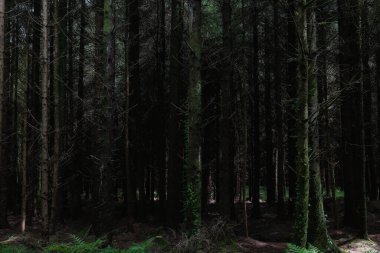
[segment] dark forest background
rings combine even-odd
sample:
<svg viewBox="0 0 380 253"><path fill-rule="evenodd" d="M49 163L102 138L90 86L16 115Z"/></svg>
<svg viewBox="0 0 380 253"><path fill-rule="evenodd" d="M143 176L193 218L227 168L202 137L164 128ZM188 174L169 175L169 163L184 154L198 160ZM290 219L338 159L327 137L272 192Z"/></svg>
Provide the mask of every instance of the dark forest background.
<svg viewBox="0 0 380 253"><path fill-rule="evenodd" d="M0 0L0 228L12 228L23 233L38 228L44 237L55 234L64 225L76 220L87 220L95 236L112 235L120 220L125 221L125 229L133 233L136 223L153 224L193 234L216 218L238 225L237 234L248 237L256 230L255 221L268 218L268 214L279 223L291 222L292 232L287 236L296 246L307 247L310 243L324 252L340 252L327 229L345 228L359 238L368 239L367 214L377 215L380 183L380 117L380 2L373 0L63 0Z"/></svg>

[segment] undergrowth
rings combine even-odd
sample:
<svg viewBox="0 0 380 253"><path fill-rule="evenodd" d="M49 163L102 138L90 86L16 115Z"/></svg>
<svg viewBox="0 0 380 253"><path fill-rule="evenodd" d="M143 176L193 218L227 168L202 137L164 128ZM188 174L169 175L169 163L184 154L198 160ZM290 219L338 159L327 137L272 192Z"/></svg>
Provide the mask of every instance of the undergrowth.
<svg viewBox="0 0 380 253"><path fill-rule="evenodd" d="M317 248L311 245L308 245L308 248L303 248L293 244L288 244L286 251L286 253L324 253Z"/></svg>
<svg viewBox="0 0 380 253"><path fill-rule="evenodd" d="M100 239L92 242L85 241L76 235L71 235L71 242L67 243L54 243L46 247L42 251L42 253L155 253L166 247L167 245L166 241L160 236L153 237L147 240L140 243L136 243L132 245L129 249L125 250L114 248L110 246L103 248L104 241ZM37 253L37 251L30 250L24 246L20 245L0 245L0 253Z"/></svg>
<svg viewBox="0 0 380 253"><path fill-rule="evenodd" d="M201 228L190 236L183 234L182 239L175 244L171 252L176 253L204 252L214 253L227 252L232 252L225 249L229 248L233 248L235 246L234 241L234 236L232 230L223 220L217 220L209 225L202 226Z"/></svg>

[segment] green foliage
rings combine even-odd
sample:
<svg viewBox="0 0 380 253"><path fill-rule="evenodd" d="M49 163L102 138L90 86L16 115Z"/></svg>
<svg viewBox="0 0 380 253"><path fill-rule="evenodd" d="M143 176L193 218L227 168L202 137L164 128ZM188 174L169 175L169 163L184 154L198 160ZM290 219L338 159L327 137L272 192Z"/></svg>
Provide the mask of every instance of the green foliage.
<svg viewBox="0 0 380 253"><path fill-rule="evenodd" d="M25 247L21 245L0 245L0 253L34 253L34 251L30 250Z"/></svg>
<svg viewBox="0 0 380 253"><path fill-rule="evenodd" d="M98 252L103 252L98 248L102 245L103 241L99 239L93 242L86 242L77 236L73 235L71 237L73 242L69 243L58 244L54 244L50 245L44 249L44 253L52 253L50 252L59 253L77 253Z"/></svg>
<svg viewBox="0 0 380 253"><path fill-rule="evenodd" d="M288 244L286 251L286 253L324 253L315 247L311 245L308 245L308 248L303 248L293 244Z"/></svg>
<svg viewBox="0 0 380 253"><path fill-rule="evenodd" d="M63 244L53 244L45 248L44 253L53 253L51 252L58 253L150 253L154 249L158 248L162 248L167 245L166 241L160 236L153 237L143 242L135 244L127 250L122 250L113 248L109 246L103 249L99 248L103 243L103 241L99 239L93 242L87 242L78 237L79 236L72 235L72 242Z"/></svg>
<svg viewBox="0 0 380 253"><path fill-rule="evenodd" d="M130 247L126 252L127 253L148 253L152 252L153 248L165 248L163 247L167 246L167 242L160 236L155 236L157 237L153 237L141 243L135 244Z"/></svg>

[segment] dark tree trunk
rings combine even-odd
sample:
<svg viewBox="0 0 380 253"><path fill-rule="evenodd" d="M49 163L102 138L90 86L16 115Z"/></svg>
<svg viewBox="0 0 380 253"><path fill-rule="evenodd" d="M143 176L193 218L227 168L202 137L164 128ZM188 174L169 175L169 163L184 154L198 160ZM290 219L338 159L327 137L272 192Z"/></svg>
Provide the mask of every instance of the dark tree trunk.
<svg viewBox="0 0 380 253"><path fill-rule="evenodd" d="M249 56L250 56L249 63L249 85L251 93L249 105L252 113L251 118L251 130L253 143L249 144L251 152L249 155L253 162L252 164L253 170L251 178L252 192L252 202L253 206L252 213L253 217L257 218L261 217L260 200L260 186L261 164L260 160L261 158L260 131L260 96L259 69L259 33L258 31L259 21L257 17L259 13L257 5L257 1L253 1L252 6L252 31L250 51Z"/></svg>
<svg viewBox="0 0 380 253"><path fill-rule="evenodd" d="M284 143L283 114L283 109L282 99L283 95L282 90L282 75L281 71L282 67L282 61L283 53L280 47L279 35L281 31L281 25L279 19L279 1L275 0L273 14L274 18L273 22L275 30L274 31L274 58L273 62L274 80L274 90L275 112L276 117L275 121L276 133L277 161L277 175L278 180L277 191L278 196L277 209L277 214L279 218L285 218L286 214L285 201L285 193L286 187L285 183L284 158Z"/></svg>
<svg viewBox="0 0 380 253"><path fill-rule="evenodd" d="M231 63L232 51L231 14L231 4L230 0L224 0L222 6L223 37L223 63L221 75L221 96L220 135L219 134L220 142L220 159L219 163L220 167L219 172L219 211L222 216L227 219L231 219L233 215L234 202L233 185L233 169L231 166L231 146L232 142L231 137L233 136L232 129L231 115L232 111L232 98L231 94L232 74L232 67Z"/></svg>
<svg viewBox="0 0 380 253"><path fill-rule="evenodd" d="M297 39L296 25L294 21L295 11L295 0L288 0L288 7L287 14L288 24L287 51L289 55L287 70L287 90L289 98L289 102L287 106L287 142L287 160L288 176L289 198L289 215L294 215L294 203L296 192L295 188L296 184L295 180L296 176L295 172L296 170L296 125L295 114L296 116L295 107L295 100L297 96L297 91L296 87L297 79L296 81L297 73L297 50L298 46Z"/></svg>
<svg viewBox="0 0 380 253"><path fill-rule="evenodd" d="M85 154L84 149L85 142L84 141L84 76L85 59L86 30L86 20L85 16L86 12L86 4L85 0L81 0L80 19L80 30L79 47L78 86L77 90L78 94L77 106L76 119L78 125L77 126L75 144L76 150L75 165L75 171L73 171L72 175L74 179L72 185L71 192L72 196L71 211L71 215L75 218L81 216L82 212L82 203L81 199L82 187L82 171L85 164L84 158Z"/></svg>
<svg viewBox="0 0 380 253"><path fill-rule="evenodd" d="M271 51L270 44L271 46L270 37L270 29L266 25L264 33L265 31L264 66L264 72L265 92L264 96L265 112L265 134L266 164L266 180L267 198L267 202L271 204L276 201L276 174L273 159L273 133L272 100L272 83L271 72L272 68L271 63ZM267 19L266 24L270 23Z"/></svg>
<svg viewBox="0 0 380 253"><path fill-rule="evenodd" d="M154 168L155 166L158 176L158 187L157 187L159 198L159 204L158 215L161 220L165 219L164 209L166 200L166 141L165 130L167 114L166 109L165 91L166 89L165 85L166 61L166 35L165 10L166 8L164 0L157 0L157 39L156 52L157 64L156 68L157 84L157 109L155 122L157 123L155 130L155 155L156 153Z"/></svg>
<svg viewBox="0 0 380 253"><path fill-rule="evenodd" d="M368 12L369 11L368 0L364 0L362 4L361 23L361 38L362 66L363 88L364 133L365 153L366 183L367 194L371 200L375 200L378 198L378 194L379 184L377 179L378 177L375 165L375 155L374 146L375 146L372 129L374 128L372 117L373 113L371 73L370 64L369 66L370 56L370 32Z"/></svg>
<svg viewBox="0 0 380 253"><path fill-rule="evenodd" d="M8 227L7 212L7 168L5 165L5 149L6 147L4 141L4 127L6 126L4 123L4 107L3 107L5 99L5 70L5 63L4 59L5 51L4 47L5 41L5 29L4 31L5 23L5 1L0 1L0 228Z"/></svg>
<svg viewBox="0 0 380 253"><path fill-rule="evenodd" d="M133 215L140 220L144 220L146 216L146 191L144 182L146 174L145 159L143 156L144 146L142 142L143 136L143 122L142 115L143 111L142 104L140 76L140 66L139 62L140 56L140 25L139 0L129 0L129 56L128 60L130 87L130 106L135 108L129 113L132 123L130 129L130 149L134 158L132 162L133 170L133 178L135 178L138 191L138 204Z"/></svg>
<svg viewBox="0 0 380 253"><path fill-rule="evenodd" d="M364 134L363 129L363 101L361 75L360 71L361 67L360 34L360 21L359 0L354 0L350 1L338 0L339 27L340 47L339 61L340 67L340 84L343 93L341 107L341 127L342 135L341 144L342 166L344 170L344 188L345 194L344 199L345 223L359 230L359 237L367 238L367 224L366 205L365 182ZM355 114L355 118L351 117Z"/></svg>
<svg viewBox="0 0 380 253"><path fill-rule="evenodd" d="M169 111L170 113L168 127L168 188L167 196L168 202L166 210L167 210L167 221L170 226L177 227L183 219L182 209L183 211L182 181L183 175L183 155L184 149L182 141L184 136L183 123L182 125L183 114L180 109L183 105L183 94L184 86L182 80L183 76L182 59L183 31L183 4L182 0L172 0L171 3L172 7L171 14L171 24L170 51L170 73L169 71L170 97Z"/></svg>

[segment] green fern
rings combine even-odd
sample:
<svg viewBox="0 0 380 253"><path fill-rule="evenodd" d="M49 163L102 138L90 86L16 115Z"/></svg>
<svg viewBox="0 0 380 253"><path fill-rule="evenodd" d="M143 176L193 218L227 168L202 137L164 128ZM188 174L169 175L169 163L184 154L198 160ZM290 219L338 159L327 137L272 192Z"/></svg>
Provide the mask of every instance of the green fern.
<svg viewBox="0 0 380 253"><path fill-rule="evenodd" d="M167 242L160 236L155 236L157 237L153 237L143 242L134 244L128 249L126 253L150 253L153 248L155 247L159 247L161 248L166 246L167 244Z"/></svg>
<svg viewBox="0 0 380 253"><path fill-rule="evenodd" d="M77 236L71 234L71 238L73 242L69 243L55 244L50 245L44 249L44 253L85 253L96 252L100 252L99 248L103 242L101 239L97 240L93 242L86 242Z"/></svg>
<svg viewBox="0 0 380 253"><path fill-rule="evenodd" d="M303 248L293 244L288 244L286 251L286 253L324 253L317 248L311 245L308 245L308 248Z"/></svg>
<svg viewBox="0 0 380 253"><path fill-rule="evenodd" d="M93 242L87 242L75 235L71 235L72 242L70 243L57 244L53 244L45 248L43 252L46 253L151 253L154 248L162 248L167 245L166 241L160 236L153 237L143 242L134 244L127 250L122 250L113 248L109 246L101 250L100 247L104 242L100 239ZM13 253L15 251L9 251L9 253ZM16 252L19 253L25 253L23 252ZM0 251L1 253L4 251Z"/></svg>

